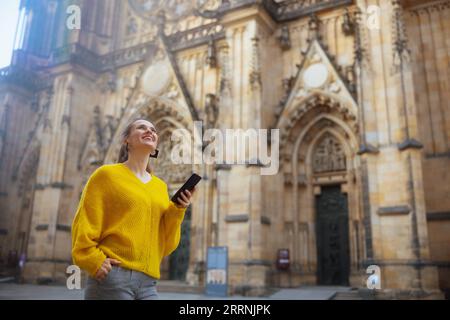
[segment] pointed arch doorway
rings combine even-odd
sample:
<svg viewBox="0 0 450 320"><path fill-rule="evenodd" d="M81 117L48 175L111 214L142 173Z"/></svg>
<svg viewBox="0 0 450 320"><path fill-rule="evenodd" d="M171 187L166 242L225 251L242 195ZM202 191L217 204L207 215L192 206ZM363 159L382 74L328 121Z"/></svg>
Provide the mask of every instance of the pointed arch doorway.
<svg viewBox="0 0 450 320"><path fill-rule="evenodd" d="M343 183L338 183L328 182L335 180L341 174L345 174L347 167L345 154L342 145L334 135L327 131L318 141L313 150L312 157L312 166L314 176L317 181L321 181L316 188L315 199L315 214L316 236L317 260L317 284L322 285L349 285L350 265L349 240L349 224L348 201L347 194L341 190Z"/></svg>
<svg viewBox="0 0 450 320"><path fill-rule="evenodd" d="M291 134L296 139L291 148L288 146L291 155L288 159L292 162L292 172L287 165L285 176L292 175L292 183L285 183L285 194L292 199L293 219L292 237L286 240L291 239L294 265L298 264L298 283L312 285L340 285L347 286L357 281L358 268L362 255L361 228L362 228L359 191L360 181L356 151L356 140L346 123L334 115L325 113L318 106L292 129ZM310 114L316 110L316 115ZM292 217L287 215L287 219Z"/></svg>

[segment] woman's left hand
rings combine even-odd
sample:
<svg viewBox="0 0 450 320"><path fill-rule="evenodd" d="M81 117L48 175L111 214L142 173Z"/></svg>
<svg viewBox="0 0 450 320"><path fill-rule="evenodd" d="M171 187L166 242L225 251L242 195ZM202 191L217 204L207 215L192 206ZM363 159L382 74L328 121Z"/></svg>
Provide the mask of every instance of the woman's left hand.
<svg viewBox="0 0 450 320"><path fill-rule="evenodd" d="M178 198L178 202L176 205L177 207L182 208L186 208L190 205L191 201L190 200L193 195L195 192L196 188L194 188L191 193L189 190L187 190L183 191Z"/></svg>

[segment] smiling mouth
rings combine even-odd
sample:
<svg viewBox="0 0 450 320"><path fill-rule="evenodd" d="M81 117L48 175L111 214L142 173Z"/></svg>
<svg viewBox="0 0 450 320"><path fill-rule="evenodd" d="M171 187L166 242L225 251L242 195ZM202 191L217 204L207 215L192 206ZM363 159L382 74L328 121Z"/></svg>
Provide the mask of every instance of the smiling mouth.
<svg viewBox="0 0 450 320"><path fill-rule="evenodd" d="M146 136L142 138L145 139L143 140L150 139L151 141L155 141L156 140L152 137L150 136Z"/></svg>

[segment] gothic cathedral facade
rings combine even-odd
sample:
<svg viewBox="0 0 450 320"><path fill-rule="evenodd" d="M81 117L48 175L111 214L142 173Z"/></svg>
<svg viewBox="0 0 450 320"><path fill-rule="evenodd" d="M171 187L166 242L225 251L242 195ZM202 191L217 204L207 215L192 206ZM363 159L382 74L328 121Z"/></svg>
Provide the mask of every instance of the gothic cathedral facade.
<svg viewBox="0 0 450 320"><path fill-rule="evenodd" d="M163 11L158 1L120 0L23 0L12 63L0 72L0 254L4 266L13 253L26 254L23 278L29 282L65 281L71 260L71 226L83 186L96 167L117 161L121 131L131 118L145 117L157 127L160 137L160 158L151 160L157 175L167 182L172 193L195 171L204 177L185 220L180 248L162 264L163 279L180 279L200 288L207 282L206 263L208 246L228 246L229 256L228 279L230 294L263 295L270 287L294 287L302 285L339 285L366 288L368 265L379 266L381 289L376 291L380 297L440 297L450 286L450 1L368 0L255 1L251 0L209 1L168 1ZM279 169L275 175L260 175L261 164L172 164L170 157L173 146L172 133L179 128L192 135L195 122L201 120L205 128L230 129L278 129ZM279 249L289 249L289 269L276 268ZM274 152L273 140L268 149Z"/></svg>

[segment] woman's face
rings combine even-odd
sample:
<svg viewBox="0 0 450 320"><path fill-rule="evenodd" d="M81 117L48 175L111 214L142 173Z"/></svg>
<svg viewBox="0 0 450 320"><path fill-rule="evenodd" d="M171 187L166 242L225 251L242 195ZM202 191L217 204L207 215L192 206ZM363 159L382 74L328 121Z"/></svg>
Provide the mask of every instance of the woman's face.
<svg viewBox="0 0 450 320"><path fill-rule="evenodd" d="M155 128L153 124L148 121L144 120L138 120L133 123L129 136L126 140L131 148L129 149L139 149L143 148L148 149L152 154L156 150L158 141L158 136Z"/></svg>

